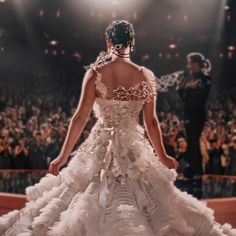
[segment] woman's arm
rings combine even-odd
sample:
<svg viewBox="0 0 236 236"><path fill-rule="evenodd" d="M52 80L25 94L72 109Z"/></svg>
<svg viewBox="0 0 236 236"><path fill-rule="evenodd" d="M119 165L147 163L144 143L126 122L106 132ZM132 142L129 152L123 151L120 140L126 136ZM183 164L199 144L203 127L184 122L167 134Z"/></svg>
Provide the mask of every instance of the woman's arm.
<svg viewBox="0 0 236 236"><path fill-rule="evenodd" d="M156 114L156 100L157 96L156 95L156 91L154 91L152 96L151 97L150 101L145 103L143 109L143 116L144 124L147 134L156 154L159 158L161 162L167 166L169 168L177 168L178 166L178 162L173 158L167 155L164 147L160 125ZM145 68L144 75L146 77L147 81L153 81L154 76L153 72ZM152 89L156 89L152 84Z"/></svg>
<svg viewBox="0 0 236 236"><path fill-rule="evenodd" d="M96 73L93 69L89 69L86 73L83 80L82 88L78 106L70 121L67 133L62 147L60 152L58 156L55 160L50 163L49 170L52 174L57 175L59 174L59 168L67 162L68 157L81 134L89 118L89 116L93 106L95 98L95 83Z"/></svg>

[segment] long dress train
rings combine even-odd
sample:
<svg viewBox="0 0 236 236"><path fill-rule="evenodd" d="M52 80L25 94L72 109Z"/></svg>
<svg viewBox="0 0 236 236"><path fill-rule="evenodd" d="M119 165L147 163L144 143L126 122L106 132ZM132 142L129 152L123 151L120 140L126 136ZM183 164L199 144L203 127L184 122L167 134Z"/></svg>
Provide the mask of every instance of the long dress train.
<svg viewBox="0 0 236 236"><path fill-rule="evenodd" d="M181 191L173 184L178 174L174 169L168 169L153 152L153 148L144 134L144 129L139 123L139 114L145 102L149 102L152 92L149 82L144 81L129 89L119 86L115 91L117 96L112 99L106 99L107 90L98 72L96 87L101 93L103 97L97 97L93 107L98 119L88 137L74 153L67 166L60 171L60 175L56 176L49 174L42 178L39 183L26 188L27 203L23 209L12 211L0 217L0 235L9 236L107 236L219 236L236 236L236 230L228 223L221 225L214 220L214 211L196 198L186 192Z"/></svg>

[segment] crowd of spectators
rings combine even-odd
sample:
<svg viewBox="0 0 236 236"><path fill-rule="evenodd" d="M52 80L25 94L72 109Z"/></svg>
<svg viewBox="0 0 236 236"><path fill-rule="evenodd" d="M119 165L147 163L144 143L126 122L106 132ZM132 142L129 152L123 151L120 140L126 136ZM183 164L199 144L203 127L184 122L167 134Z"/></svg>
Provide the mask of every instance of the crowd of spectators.
<svg viewBox="0 0 236 236"><path fill-rule="evenodd" d="M222 98L210 101L207 106L208 115L208 119L204 126L200 140L200 146L202 158L202 165L205 174L217 174L236 175L236 104L231 99L224 97ZM170 112L164 112L160 111L158 115L164 138L164 141L168 154L173 156L178 160L180 164L178 172L183 172L188 165L188 156L186 155L187 147L187 141L184 129L183 119L179 116Z"/></svg>
<svg viewBox="0 0 236 236"><path fill-rule="evenodd" d="M67 80L67 75L62 73L54 74L53 76L57 78L57 82L51 79L52 75L48 69L44 69L28 75L19 82L12 80L3 81L0 91L0 169L47 169L50 161L57 157L61 148L66 134L70 119L75 110L79 100L80 81L77 88L68 86L66 88L62 85ZM236 175L236 105L230 97L222 96L218 99L214 99L208 103L208 118L203 130L200 142L202 157L202 165L206 174L217 174ZM183 172L188 165L188 156L186 155L187 143L182 116L173 111L165 111L160 108L158 112L158 116L163 134L164 142L167 152L178 160L180 164L178 172ZM88 137L89 131L96 122L96 118L92 112L91 117L77 143L75 149Z"/></svg>
<svg viewBox="0 0 236 236"><path fill-rule="evenodd" d="M0 90L0 169L46 169L51 160L57 156L63 143L66 133L71 115L76 107L79 98L78 94L73 93L73 87L62 90L61 82L52 83L52 75L49 69L44 69L29 75L19 81L9 80L3 81ZM63 74L58 73L56 77L63 77ZM83 134L77 144L83 141Z"/></svg>

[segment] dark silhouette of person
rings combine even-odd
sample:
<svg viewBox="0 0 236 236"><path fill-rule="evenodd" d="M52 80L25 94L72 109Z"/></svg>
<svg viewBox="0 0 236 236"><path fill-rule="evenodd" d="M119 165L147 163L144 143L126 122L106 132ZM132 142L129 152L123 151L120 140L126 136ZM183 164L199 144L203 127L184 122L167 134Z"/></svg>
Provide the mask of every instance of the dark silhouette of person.
<svg viewBox="0 0 236 236"><path fill-rule="evenodd" d="M17 144L14 150L14 157L13 168L16 169L28 169L29 167L29 148L25 137L22 133L17 141Z"/></svg>
<svg viewBox="0 0 236 236"><path fill-rule="evenodd" d="M35 135L35 136L32 140L29 147L30 159L29 157L30 164L30 168L33 169L46 169L47 167L46 157L44 149L45 149L41 135L41 132L38 131Z"/></svg>
<svg viewBox="0 0 236 236"><path fill-rule="evenodd" d="M236 136L233 137L228 149L228 155L227 160L228 158L228 164L226 168L225 174L228 175L236 175Z"/></svg>
<svg viewBox="0 0 236 236"><path fill-rule="evenodd" d="M179 83L177 89L180 96L183 102L184 108L184 120L188 146L187 149L187 153L189 164L188 168L186 168L185 176L191 178L195 176L200 176L200 178L203 173L202 164L202 158L200 150L200 146L199 142L201 133L205 122L207 118L205 107L206 101L209 93L211 82L211 78L209 74L211 68L211 64L209 60L205 58L202 54L197 52L194 52L187 55L187 62L186 67L189 73L186 73L186 75Z"/></svg>
<svg viewBox="0 0 236 236"><path fill-rule="evenodd" d="M211 145L211 149L208 151L209 155L209 159L206 165L206 174L219 174L219 175L223 174L223 168L221 162L221 157L223 154L223 150L219 144L218 139L216 138L214 138L210 140Z"/></svg>

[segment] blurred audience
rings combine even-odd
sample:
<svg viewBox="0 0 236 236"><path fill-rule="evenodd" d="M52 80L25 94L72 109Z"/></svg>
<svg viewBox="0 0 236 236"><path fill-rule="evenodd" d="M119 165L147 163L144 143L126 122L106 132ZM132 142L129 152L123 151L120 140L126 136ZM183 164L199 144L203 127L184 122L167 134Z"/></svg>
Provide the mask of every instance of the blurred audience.
<svg viewBox="0 0 236 236"><path fill-rule="evenodd" d="M49 69L44 68L27 75L23 78L21 84L13 80L5 80L0 89L0 169L47 169L50 162L58 155L63 143L66 134L70 119L78 104L79 96L79 92L82 80L78 83L77 87L73 85L69 85L65 82L68 78L65 73L52 74ZM200 143L204 173L209 174L219 174L236 175L236 105L233 100L226 96L220 96L209 101L207 119L201 136ZM188 157L186 154L187 145L185 132L183 122L183 118L181 112L168 111L163 107L158 104L158 116L163 135L164 143L168 154L173 156L179 161L180 165L177 171L182 174L188 166ZM91 129L96 122L96 118L92 112L91 117L74 148L75 150L87 138ZM16 82L17 86L11 84Z"/></svg>

